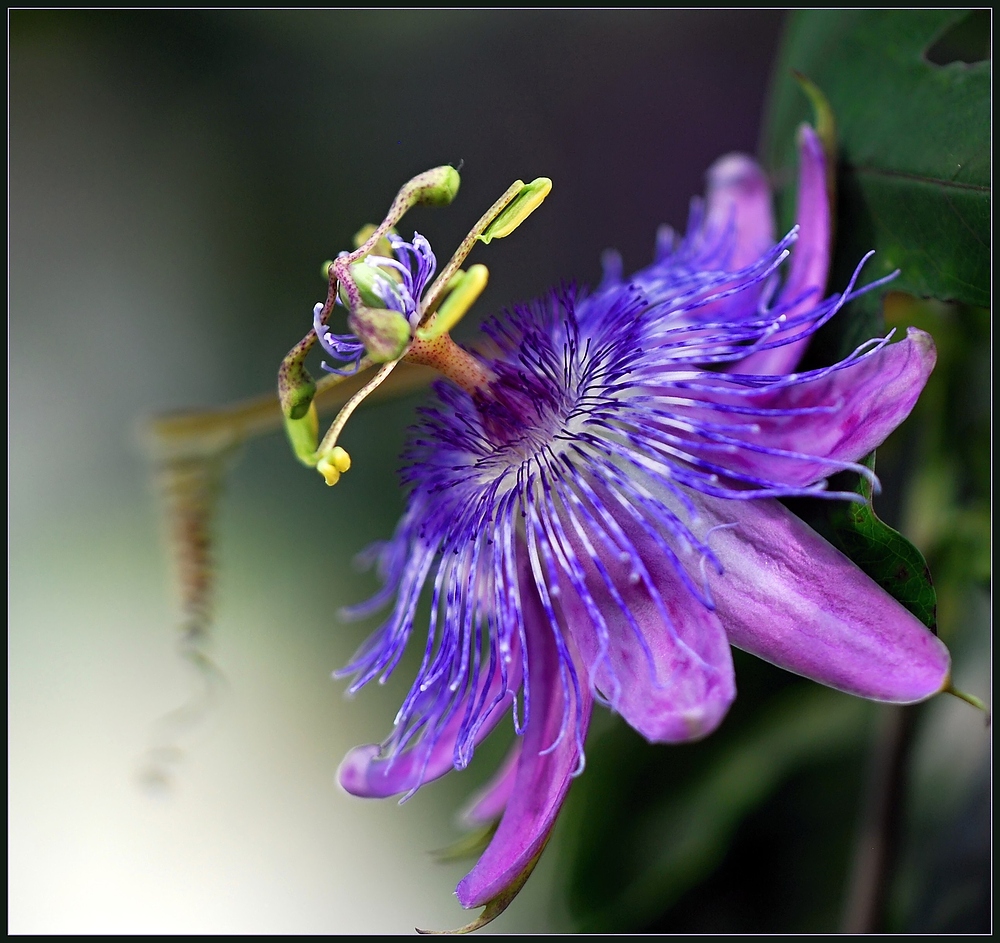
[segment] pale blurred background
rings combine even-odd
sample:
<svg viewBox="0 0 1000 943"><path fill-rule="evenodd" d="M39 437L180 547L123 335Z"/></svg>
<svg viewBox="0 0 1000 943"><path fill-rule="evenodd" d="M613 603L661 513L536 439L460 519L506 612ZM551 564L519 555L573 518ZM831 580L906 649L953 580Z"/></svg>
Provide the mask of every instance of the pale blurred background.
<svg viewBox="0 0 1000 943"><path fill-rule="evenodd" d="M563 279L596 280L600 250L617 245L631 268L647 262L658 223L680 225L711 161L730 149L754 150L782 14L774 12L377 13L17 12L10 13L10 276L9 929L15 933L396 932L457 926L468 918L450 894L465 867L435 864L427 853L456 839L453 811L489 774L501 744L464 774L448 776L405 805L350 799L333 782L344 751L387 734L406 680L347 702L328 673L345 662L370 627L339 624L337 607L364 597L375 584L349 570L351 555L389 530L401 506L395 460L417 397L369 411L348 436L356 467L333 493L294 463L279 435L246 446L220 503L216 630L209 649L228 682L217 707L187 736L169 790L141 789L138 772L159 718L186 701L192 677L175 652L177 614L152 478L136 441L141 419L163 409L213 405L272 389L278 360L309 325L311 306L324 294L318 270L364 222L376 219L405 178L435 164L464 161L462 193L451 210L415 212L402 231L419 227L445 255L480 212L516 177L552 176L556 187L540 213L513 238L479 253L493 273L480 313L532 295ZM496 930L552 930L566 927L551 853Z"/></svg>

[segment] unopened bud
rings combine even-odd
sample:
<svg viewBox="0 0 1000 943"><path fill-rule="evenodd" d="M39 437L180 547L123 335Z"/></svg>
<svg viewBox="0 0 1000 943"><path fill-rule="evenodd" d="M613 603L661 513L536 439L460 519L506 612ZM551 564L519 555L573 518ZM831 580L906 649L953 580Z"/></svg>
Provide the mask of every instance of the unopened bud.
<svg viewBox="0 0 1000 943"><path fill-rule="evenodd" d="M399 295L396 286L396 282L380 270L377 266L363 262L351 264L349 271L351 279L357 287L362 303L371 308L382 309L394 299L399 300ZM341 285L339 294L342 302L349 307L350 303L346 287Z"/></svg>
<svg viewBox="0 0 1000 943"><path fill-rule="evenodd" d="M434 168L419 175L411 180L409 185L415 187L414 200L415 205L443 206L451 203L457 194L460 184L460 176L453 166L446 165Z"/></svg>
<svg viewBox="0 0 1000 943"><path fill-rule="evenodd" d="M404 352L411 339L410 323L400 312L388 309L361 306L352 311L348 318L348 327L362 341L371 360L376 363L384 363L398 359Z"/></svg>

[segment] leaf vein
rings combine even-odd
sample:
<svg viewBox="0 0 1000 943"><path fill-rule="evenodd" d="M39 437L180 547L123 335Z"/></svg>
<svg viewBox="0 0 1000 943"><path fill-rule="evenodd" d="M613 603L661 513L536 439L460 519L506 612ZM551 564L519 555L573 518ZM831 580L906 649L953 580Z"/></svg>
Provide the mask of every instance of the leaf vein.
<svg viewBox="0 0 1000 943"><path fill-rule="evenodd" d="M948 188L978 192L989 194L991 190L990 185L980 185L970 184L934 177L894 170L868 166L846 164L846 168L857 174L862 174L907 180Z"/></svg>

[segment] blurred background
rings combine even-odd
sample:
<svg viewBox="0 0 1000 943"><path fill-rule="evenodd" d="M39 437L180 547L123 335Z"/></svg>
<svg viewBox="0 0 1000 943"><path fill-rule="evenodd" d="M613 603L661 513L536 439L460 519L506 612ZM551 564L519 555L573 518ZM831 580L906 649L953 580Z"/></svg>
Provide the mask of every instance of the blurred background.
<svg viewBox="0 0 1000 943"><path fill-rule="evenodd" d="M492 278L470 321L565 280L595 283L602 249L621 249L628 271L648 262L659 223L681 227L711 161L731 150L755 152L770 73L784 20L781 12L14 12L10 14L9 930L19 933L196 932L385 933L457 926L468 919L451 894L467 864L435 864L427 852L455 841L454 811L489 775L504 745L488 743L468 772L447 776L402 806L347 797L333 781L348 748L386 735L408 680L405 663L392 683L346 702L329 672L345 663L372 626L340 624L337 608L366 597L376 584L350 567L353 554L391 531L402 505L396 462L418 396L368 409L343 439L355 466L334 492L295 463L280 434L245 445L221 495L217 524L217 616L208 651L226 679L214 706L176 742L180 752L164 788L149 789L139 776L162 717L189 698L194 679L176 652L178 615L154 480L139 443L142 419L164 410L213 406L273 389L278 361L310 325L312 307L326 292L319 271L363 223L378 221L401 182L438 163L462 164L462 190L452 208L413 211L400 230L418 228L444 257L514 178L552 177L551 197L514 237L476 251ZM961 815L986 815L986 736L981 719L958 701L934 706L923 750L924 828L933 838ZM639 929L760 929L737 863L775 845L769 814L786 834L810 834L788 811L779 776L742 846L725 843L704 874L720 887L674 897L682 910L645 909ZM602 834L581 792L528 887L494 928L514 932L580 927L579 899L588 871L565 893L583 834ZM874 715L864 704L845 724L864 735L807 770L804 802L824 805L846 863ZM986 690L989 604L981 594L956 649L956 679ZM594 732L592 791L627 753L640 777L650 756L606 717ZM826 897L790 927L828 929L842 898L843 867L831 865ZM787 684L745 658L736 668L745 690ZM929 852L907 871L911 898L939 865ZM686 753L660 749L656 763L683 764Z"/></svg>

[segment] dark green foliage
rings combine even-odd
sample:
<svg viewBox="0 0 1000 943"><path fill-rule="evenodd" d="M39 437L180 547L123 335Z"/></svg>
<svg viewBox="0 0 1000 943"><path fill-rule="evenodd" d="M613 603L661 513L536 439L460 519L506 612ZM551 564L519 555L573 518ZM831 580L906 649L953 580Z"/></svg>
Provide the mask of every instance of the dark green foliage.
<svg viewBox="0 0 1000 943"><path fill-rule="evenodd" d="M866 479L860 479L857 490L865 499L865 504L843 502L832 505L828 512L832 542L856 563L868 575L932 630L936 628L936 596L927 563L918 549L898 532L879 519L872 506L872 486ZM874 471L875 454L871 453L864 463Z"/></svg>
<svg viewBox="0 0 1000 943"><path fill-rule="evenodd" d="M826 95L837 119L839 133L837 239L831 286L842 285L867 250L877 253L864 270L862 284L899 269L893 289L928 298L986 306L990 297L990 62L952 59L944 66L928 60L927 49L936 49L961 24L982 22L956 10L891 11L812 11L793 15L777 65L762 143L762 157L778 182L794 180L796 126L810 117L809 104L791 75L794 69L809 77ZM855 303L852 318L841 318L822 336L832 356L841 356L882 328L875 293ZM782 224L790 225L794 212L794 191L786 185L781 191Z"/></svg>
<svg viewBox="0 0 1000 943"><path fill-rule="evenodd" d="M771 826L771 840L800 850L815 832L813 819L825 811L812 802L813 773L833 772L831 785L852 810L857 796L858 759L872 709L863 701L805 682L742 653L735 652L742 691L722 728L702 742L673 747L651 746L620 721L590 745L587 771L575 786L569 802L566 832L571 837L570 905L580 928L588 931L675 930L673 906L691 931L829 929L828 925L809 916L814 909L807 893L797 907L785 907L781 917L762 922L741 906L715 923L700 897L719 869L740 872L721 881L731 891L750 877L740 844L746 844L746 822L780 796L794 796L795 810L782 822ZM826 866L824 907L837 906L850 843L840 821L837 853L825 846ZM753 862L749 870L780 888L785 885L777 873L794 870L795 855L785 860L769 855Z"/></svg>

